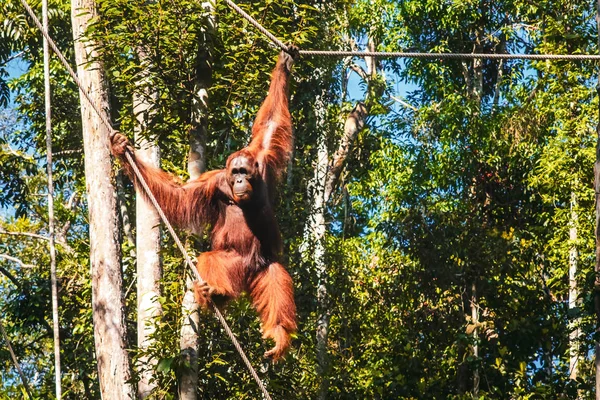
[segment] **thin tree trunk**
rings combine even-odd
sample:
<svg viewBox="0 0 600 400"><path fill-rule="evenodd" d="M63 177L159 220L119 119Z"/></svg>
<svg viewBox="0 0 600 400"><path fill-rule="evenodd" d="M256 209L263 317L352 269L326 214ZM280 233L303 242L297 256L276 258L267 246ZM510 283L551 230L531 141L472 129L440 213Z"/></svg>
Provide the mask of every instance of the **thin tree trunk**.
<svg viewBox="0 0 600 400"><path fill-rule="evenodd" d="M214 2L206 1L201 4L205 12L205 17L202 31L199 35L199 43L198 53L196 59L196 66L194 88L195 95L192 101L191 126L189 138L190 146L188 161L188 171L190 175L190 179L195 179L206 170L206 151L207 129L208 95L208 90L212 83L212 59L211 54L213 47L213 41L215 29L215 13Z"/></svg>
<svg viewBox="0 0 600 400"><path fill-rule="evenodd" d="M186 364L182 371L179 384L179 398L182 400L195 400L197 397L197 389L199 380L198 375L198 336L199 316L198 307L192 290L186 290L183 300L182 305L184 319L182 325L180 336L180 346L182 359ZM192 279L187 273L186 283L191 287Z"/></svg>
<svg viewBox="0 0 600 400"><path fill-rule="evenodd" d="M317 141L317 156L314 175L308 185L309 197L312 201L310 214L304 232L304 237L300 249L305 260L309 260L311 253L317 279L317 300L319 313L316 330L316 342L317 372L320 377L318 396L319 400L324 400L328 397L329 381L328 373L329 369L328 346L329 325L331 316L329 296L327 289L328 273L325 259L326 251L325 246L326 224L325 213L327 205L338 183L353 144L364 125L368 112L367 108L361 101L357 104L348 116L344 125L344 131L330 165L326 131L320 127L326 126L326 105L325 92L315 100L315 113L316 125L320 131ZM368 57L367 63L368 73L361 70L359 66L353 66L356 72L369 83L376 73L376 60ZM369 39L369 51L375 48L374 43Z"/></svg>
<svg viewBox="0 0 600 400"><path fill-rule="evenodd" d="M119 229L116 202L116 192L112 177L112 169L109 145L109 132L83 96L80 96L84 145L86 188L88 199L90 244L90 259L92 279L92 304L95 346L100 387L103 398L112 400L129 399L135 397L135 390L129 382L131 378L130 361L127 353L125 311L122 287L122 277ZM94 49L95 43L83 38L90 19L97 16L95 1L91 0L74 0L72 4L72 22L75 45L75 55L79 79L97 106L102 110L109 110L108 93L101 63L97 61L98 55Z"/></svg>
<svg viewBox="0 0 600 400"><path fill-rule="evenodd" d="M478 332L479 314L477 299L477 287L475 281L472 284L471 315L472 323L474 327L472 335L473 339L473 354L476 364L479 359L479 348L478 344L479 338ZM473 371L473 397L478 399L479 395L480 375L478 366L476 365Z"/></svg>
<svg viewBox="0 0 600 400"><path fill-rule="evenodd" d="M325 217L325 187L328 177L329 156L326 141L326 132L323 128L317 139L317 159L315 164L314 175L308 187L310 200L312 199L311 211L305 232L301 251L308 261L311 253L317 279L317 291L318 317L316 331L316 341L317 373L320 378L318 393L318 398L322 400L327 398L329 384L327 346L330 317L329 302L327 290L327 271L325 263L325 245L324 241L326 232ZM326 104L323 94L315 100L315 118L317 127L323 127L326 123Z"/></svg>
<svg viewBox="0 0 600 400"><path fill-rule="evenodd" d="M478 297L476 279L477 278L473 278L471 289L472 296L471 301L471 316L474 327L472 338L473 341L472 350L475 363L472 374L473 380L473 387L472 391L474 399L479 397L480 383L479 358L480 358L479 337L478 326L479 320ZM472 86L472 100L476 103L477 107L473 117L477 120L481 114L483 94L483 61L480 59L474 59L472 65L473 71ZM483 51L484 33L482 27L484 24L485 6L482 1L480 28L477 28L475 45L473 49L474 53L480 53ZM487 227L489 218L486 211L491 201L487 193L480 208L482 215L482 225Z"/></svg>
<svg viewBox="0 0 600 400"><path fill-rule="evenodd" d="M462 395L468 392L469 386L468 384L469 380L469 367L466 361L467 355L469 350L465 340L458 340L457 347L457 355L456 382L458 394ZM465 315L470 307L470 300L465 288L461 293L462 311ZM466 284L462 287L466 288Z"/></svg>
<svg viewBox="0 0 600 400"><path fill-rule="evenodd" d="M206 156L208 97L208 90L212 83L211 51L215 27L215 13L214 2L203 2L202 6L205 11L205 18L204 29L199 38L194 87L195 95L192 102L191 121L191 128L189 134L189 142L190 146L188 160L188 172L191 180L198 178L206 169ZM182 304L182 312L184 319L180 334L180 348L182 357L187 367L182 369L180 380L179 395L181 400L196 400L199 381L198 370L198 358L199 354L198 341L198 329L200 317L192 290L187 289ZM186 287L190 288L193 282L192 276L186 274Z"/></svg>
<svg viewBox="0 0 600 400"><path fill-rule="evenodd" d="M343 168L347 159L350 154L351 148L359 133L364 127L366 118L368 114L368 109L364 103L358 102L355 106L346 119L344 126L344 133L341 139L337 150L333 157L332 163L327 177L324 194L324 202L328 202L339 181Z"/></svg>
<svg viewBox="0 0 600 400"><path fill-rule="evenodd" d="M20 366L13 349L12 345L4 328L2 321L0 319L0 330L3 338L5 342L11 356L12 361L20 377L24 387L28 395L29 399L33 399L30 387L26 378Z"/></svg>
<svg viewBox="0 0 600 400"><path fill-rule="evenodd" d="M122 225L123 233L129 245L133 248L135 245L135 239L132 230L132 226L127 207L125 198L123 193L125 193L123 177L123 171L121 170L116 173L115 178L115 182L117 190L117 206L119 210ZM133 257L135 257L135 253L133 250L129 253Z"/></svg>
<svg viewBox="0 0 600 400"><path fill-rule="evenodd" d="M578 235L577 228L577 221L578 217L576 209L577 203L576 192L571 192L571 217L569 233L569 238L571 245L569 252L569 309L574 311L578 306L578 287L576 277L577 271L578 251L575 243ZM579 357L578 344L580 333L578 318L573 318L570 328L569 339L569 357L570 359L569 378L576 381L578 374L578 361Z"/></svg>
<svg viewBox="0 0 600 400"><path fill-rule="evenodd" d="M194 84L194 88L195 96L192 101L192 111L191 120L192 126L189 133L189 141L190 147L188 155L188 172L191 180L197 179L206 169L206 151L207 129L207 114L208 88L211 81L197 75Z"/></svg>
<svg viewBox="0 0 600 400"><path fill-rule="evenodd" d="M46 148L48 205L48 231L50 262L51 288L52 313L53 325L54 353L55 377L55 392L56 398L60 400L62 398L61 379L60 342L58 305L58 296L56 266L55 229L54 206L53 172L52 167L52 134L51 113L50 70L49 66L50 56L48 40L44 37L43 41L44 63L45 108L46 128ZM43 29L48 33L48 0L43 0L42 5Z"/></svg>
<svg viewBox="0 0 600 400"><path fill-rule="evenodd" d="M139 193L136 196L136 238L137 282L137 335L138 347L142 354L139 358L138 369L139 369L138 398L143 399L149 396L156 385L153 378L157 360L144 353L155 342L151 337L156 329L156 318L162 314L162 309L158 300L160 296L160 280L162 276L162 269L160 257L160 217L152 204ZM139 83L136 91L133 96L133 106L137 121L134 131L135 141L139 146L135 156L149 165L159 168L160 164L160 150L156 143L146 139L147 128L151 115L152 102L156 100L158 96L146 74ZM144 50L140 48L137 52L140 60L148 71L148 58Z"/></svg>

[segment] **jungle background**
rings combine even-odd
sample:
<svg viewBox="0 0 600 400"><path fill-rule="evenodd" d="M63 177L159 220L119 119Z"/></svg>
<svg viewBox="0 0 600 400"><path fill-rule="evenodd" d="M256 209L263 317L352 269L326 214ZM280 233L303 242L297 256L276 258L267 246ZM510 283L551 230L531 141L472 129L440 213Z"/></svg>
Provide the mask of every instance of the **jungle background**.
<svg viewBox="0 0 600 400"><path fill-rule="evenodd" d="M258 319L247 299L233 303L226 316L275 399L465 399L594 398L596 325L594 306L595 225L593 175L598 117L597 66L591 61L449 60L302 57L294 67L290 106L295 130L295 151L280 188L276 210L285 245L285 261L295 283L299 328L287 359L273 366L261 357L270 344L261 340ZM85 36L94 43L107 82L111 118L121 132L158 146L161 166L185 180L195 174L191 162L200 158L199 170L222 168L228 155L248 143L253 118L266 94L278 49L222 2L99 0ZM598 54L595 2L569 0L450 0L239 1L240 5L280 39L306 49L481 53ZM17 0L0 0L0 317L36 399L54 398L54 369L50 288L42 37ZM60 336L63 398L100 399L92 322L89 221L78 89L54 55L51 60L53 146ZM154 326L147 346L137 346L136 208L133 187L115 162L112 177L117 183L127 348L131 359L132 385L142 378L143 365L150 366L151 399L179 398L181 376L191 369L181 356L180 341L185 313L181 306L186 290L186 266L166 232L160 238L159 315L144 322ZM214 317L202 314L198 330L197 399L259 398L259 391ZM50 0L50 34L75 66L71 5L62 0ZM4 341L0 339L0 399L27 398ZM207 250L206 238L186 236L191 253ZM147 105L141 120L135 104L141 92ZM30 3L40 13L40 1Z"/></svg>

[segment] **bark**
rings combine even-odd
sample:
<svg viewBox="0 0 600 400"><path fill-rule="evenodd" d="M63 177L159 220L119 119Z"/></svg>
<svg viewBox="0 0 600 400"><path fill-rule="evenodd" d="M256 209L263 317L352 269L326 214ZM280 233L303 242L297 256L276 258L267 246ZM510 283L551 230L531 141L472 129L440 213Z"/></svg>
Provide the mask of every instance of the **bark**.
<svg viewBox="0 0 600 400"><path fill-rule="evenodd" d="M326 250L325 246L326 224L326 207L338 185L346 161L351 152L352 146L364 124L368 113L368 107L362 102L357 103L346 119L344 126L344 132L339 142L338 147L330 163L327 145L327 131L321 127L326 126L326 105L325 92L315 100L315 115L316 125L320 132L317 141L317 159L315 163L314 175L308 185L308 196L312 200L311 209L304 231L304 235L300 250L306 262L311 255L317 278L317 291L318 315L316 331L316 341L317 373L321 378L318 391L318 399L325 400L328 396L329 382L328 335L331 316L329 295L327 290L328 280L328 273L325 260ZM372 57L366 57L367 72L356 64L348 66L369 84L376 76L376 60ZM369 37L368 46L368 51L375 51L375 43ZM370 84L367 91L367 98L371 89Z"/></svg>
<svg viewBox="0 0 600 400"><path fill-rule="evenodd" d="M213 39L215 27L215 13L214 2L203 2L202 6L205 11L205 21L204 28L199 37L194 86L195 95L192 101L192 109L190 118L191 126L189 137L190 148L188 159L188 171L191 180L198 178L206 169L206 151L208 114L208 89L212 83L212 66L211 53L213 46ZM195 301L193 292L190 290L193 280L188 274L186 278L186 285L187 289L182 302L182 313L184 318L180 334L180 347L181 355L186 367L182 369L179 385L179 395L181 400L196 400L199 381L198 370L198 358L199 354L198 341L198 330L200 317L198 306Z"/></svg>
<svg viewBox="0 0 600 400"><path fill-rule="evenodd" d="M317 300L319 313L316 331L317 374L321 377L318 393L318 398L322 400L328 398L329 380L328 337L331 314L327 285L328 285L328 273L325 258L326 251L325 246L326 223L325 218L326 207L337 184L347 158L350 153L351 146L363 126L367 111L364 104L358 103L348 117L345 124L342 138L330 166L326 138L326 131L322 130L317 140L317 157L314 176L309 184L309 197L313 202L311 206L311 213L305 229L305 235L301 250L304 255L312 254L315 271L317 278ZM321 95L315 102L315 114L317 127L326 126L326 106Z"/></svg>
<svg viewBox="0 0 600 400"><path fill-rule="evenodd" d="M367 107L362 103L358 103L347 118L344 127L344 132L330 165L329 160L325 132L318 139L318 154L312 186L312 193L309 198L313 199L312 211L307 231L313 242L313 252L315 268L318 282L317 287L317 300L319 307L319 313L316 336L317 342L317 372L321 377L318 398L322 400L327 398L329 383L328 375L329 363L327 352L328 348L327 344L331 314L329 297L327 291L327 281L328 273L325 261L325 238L326 230L325 211L332 194L337 186L346 161L350 154L352 145L363 127L368 113ZM317 126L325 126L325 106L316 101ZM324 113L319 116L319 108Z"/></svg>
<svg viewBox="0 0 600 400"><path fill-rule="evenodd" d="M179 387L179 398L182 400L194 400L197 398L198 376L198 337L199 315L198 306L195 301L193 291L188 289L184 295L182 306L184 319L182 325L180 336L180 347L182 360L185 364L180 378ZM191 287L192 279L188 277L186 280L188 287Z"/></svg>
<svg viewBox="0 0 600 400"><path fill-rule="evenodd" d="M50 56L48 40L44 37L43 41L44 65L45 107L46 139L47 182L48 210L48 238L50 261L51 293L52 309L54 352L55 378L55 394L57 399L62 399L61 376L60 344L57 283L56 264L55 229L54 206L53 172L52 167L52 136L51 113L50 70L49 66ZM43 25L44 31L48 32L48 0L42 0Z"/></svg>
<svg viewBox="0 0 600 400"><path fill-rule="evenodd" d="M162 276L162 269L160 257L160 218L154 206L141 194L136 193L136 249L137 271L137 337L138 347L141 353L137 367L139 375L138 390L138 398L143 399L149 396L156 385L153 379L154 372L157 364L157 359L148 356L147 351L155 341L151 337L156 329L156 319L163 313L158 300L160 296L160 280ZM136 153L136 157L147 164L158 168L160 164L160 150L156 143L147 140L145 135L151 115L152 102L156 100L158 95L153 89L149 78L145 75L137 85L137 89L133 96L133 106L137 121L134 131L135 141L139 147ZM142 48L137 50L138 56L142 64L146 63L148 58Z"/></svg>
<svg viewBox="0 0 600 400"><path fill-rule="evenodd" d="M194 88L194 97L192 101L191 126L189 138L190 146L188 161L188 171L190 175L190 179L195 179L206 170L206 151L207 129L208 95L208 89L212 83L212 60L211 53L213 46L213 40L215 28L215 11L213 2L203 2L202 6L205 11L205 22L199 37L199 47L196 62L196 66Z"/></svg>
<svg viewBox="0 0 600 400"><path fill-rule="evenodd" d="M576 209L577 203L576 192L571 192L571 217L569 233L569 238L571 245L569 252L569 300L568 305L570 310L574 310L579 306L578 301L578 287L576 277L577 272L578 252L576 244L578 234L577 229L577 221L578 217ZM569 367L569 378L576 381L578 374L578 360L579 356L578 345L580 334L578 319L571 314L572 320L570 324L569 343L569 356L570 360Z"/></svg>
<svg viewBox="0 0 600 400"><path fill-rule="evenodd" d="M477 288L476 283L472 282L472 287L471 310L471 315L472 323L475 327L472 334L473 340L473 355L477 363L478 362L479 356L479 345L478 347L479 337L478 332L479 316L477 298ZM479 395L479 391L480 379L479 368L475 365L473 372L473 397L478 399Z"/></svg>
<svg viewBox="0 0 600 400"><path fill-rule="evenodd" d="M477 284L474 278L471 284L471 291L472 295L471 302L471 319L475 327L472 333L472 352L476 363L473 368L472 374L473 386L472 391L474 399L479 397L480 383L480 373L478 364L480 356L479 337L478 329L479 319ZM473 59L472 64L473 71L472 75L472 79L469 84L472 89L472 99L477 105L476 111L473 114L473 118L478 119L481 113L483 94L483 61L480 59ZM486 194L480 208L482 215L482 226L487 226L489 222L489 217L486 210L490 207L491 198ZM474 53L481 53L483 49L484 34L482 29L478 29L476 33L477 38L473 50ZM473 189L476 189L477 183L473 183ZM480 25L483 26L484 22L480 20ZM482 10L483 16L486 10Z"/></svg>
<svg viewBox="0 0 600 400"><path fill-rule="evenodd" d="M117 205L120 214L123 232L127 241L129 245L133 248L135 244L135 239L133 234L131 220L127 208L125 199L123 194L125 189L124 188L123 173L121 169L115 176L115 180L117 191ZM136 256L132 250L131 257Z"/></svg>
<svg viewBox="0 0 600 400"><path fill-rule="evenodd" d="M116 201L116 190L113 182L109 143L109 131L84 97L80 96L84 145L86 188L88 199L90 244L90 258L92 281L92 306L94 329L95 351L97 360L100 388L103 398L112 400L129 399L135 397L135 390L129 381L131 377L130 362L127 352L124 299L122 293L122 278L119 229ZM82 37L90 19L97 16L96 6L93 0L77 0L72 3L72 22L75 45L75 55L78 75L84 90L88 92L96 105L102 110L109 110L108 94L102 65L98 60L95 43Z"/></svg>
<svg viewBox="0 0 600 400"><path fill-rule="evenodd" d="M12 282L17 288L21 289L21 285L15 276L9 272L9 271L2 267L0 267L0 274L4 275L4 276Z"/></svg>
<svg viewBox="0 0 600 400"><path fill-rule="evenodd" d="M307 261L312 253L314 267L317 278L317 289L318 317L316 331L316 341L317 373L321 379L319 384L318 399L326 399L329 385L328 371L329 367L327 352L328 329L330 320L329 300L327 290L327 271L325 263L325 245L324 241L326 232L325 217L325 188L328 177L328 151L326 141L326 131L321 129L317 141L317 158L314 170L314 175L308 185L309 197L312 201L311 210L305 231L301 251ZM323 94L315 100L315 116L317 129L326 125L326 105Z"/></svg>
<svg viewBox="0 0 600 400"><path fill-rule="evenodd" d="M15 257L10 256L5 254L0 254L0 258L6 259L10 261L14 262L20 265L21 268L35 268L35 265L25 263L19 259Z"/></svg>
<svg viewBox="0 0 600 400"><path fill-rule="evenodd" d="M466 360L469 350L466 340L458 340L457 347L457 361L456 376L457 392L462 395L467 393L469 385L469 368ZM462 311L465 315L470 306L469 298L465 289L461 293Z"/></svg>
<svg viewBox="0 0 600 400"><path fill-rule="evenodd" d="M327 178L324 194L324 202L328 202L339 181L343 168L351 150L351 146L364 126L368 111L365 103L359 102L350 113L347 118L344 127L344 133L341 139L337 150L333 157Z"/></svg>

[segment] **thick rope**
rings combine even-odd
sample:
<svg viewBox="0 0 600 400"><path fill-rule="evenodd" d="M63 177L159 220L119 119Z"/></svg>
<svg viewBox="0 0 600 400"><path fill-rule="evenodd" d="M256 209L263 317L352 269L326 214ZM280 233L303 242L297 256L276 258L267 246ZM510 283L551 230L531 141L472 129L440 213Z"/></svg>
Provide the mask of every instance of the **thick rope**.
<svg viewBox="0 0 600 400"><path fill-rule="evenodd" d="M52 39L43 27L41 23L25 0L20 1L34 22L48 42L48 43L79 88L80 92L86 99L100 118L109 131L111 139L117 132L112 126L106 114L99 109L92 100L75 73ZM204 282L184 247L147 184L137 166L130 153L126 151L125 155L141 185L145 191L148 198L154 206L158 213L185 259L187 264L201 285ZM256 372L228 324L219 309L211 302L211 307L251 374L261 390L265 399L272 400L264 384Z"/></svg>
<svg viewBox="0 0 600 400"><path fill-rule="evenodd" d="M350 56L363 57L398 58L444 59L515 59L538 60L600 60L600 55L574 54L557 55L555 54L483 54L461 53L427 53L405 52L372 52L350 51L340 51L300 50L298 54L308 56L333 56L346 57ZM238 13L272 41L278 47L287 52L288 47L253 18L238 6L231 0L224 0L226 4Z"/></svg>
<svg viewBox="0 0 600 400"><path fill-rule="evenodd" d="M288 47L281 41L271 33L252 17L243 10L232 1L230 0L224 0L229 6L237 12L244 18L247 20L262 33L270 39L273 43L284 51L288 52Z"/></svg>
<svg viewBox="0 0 600 400"><path fill-rule="evenodd" d="M164 213L141 174L130 153L126 152L126 157L138 179L158 213L174 240L177 246L186 259L186 263L194 273L197 280L202 284L204 282L184 247L178 236L169 222ZM234 346L240 355L248 369L263 393L265 399L272 400L266 388L248 359L237 339L220 311L213 302L209 302L217 318L221 323L225 331L231 340Z"/></svg>
<svg viewBox="0 0 600 400"><path fill-rule="evenodd" d="M409 58L432 59L513 59L536 60L600 60L600 55L574 54L486 54L464 53L426 53L404 52L382 52L338 51L299 50L299 54L309 56L335 56L346 57L350 56L367 57L394 58Z"/></svg>

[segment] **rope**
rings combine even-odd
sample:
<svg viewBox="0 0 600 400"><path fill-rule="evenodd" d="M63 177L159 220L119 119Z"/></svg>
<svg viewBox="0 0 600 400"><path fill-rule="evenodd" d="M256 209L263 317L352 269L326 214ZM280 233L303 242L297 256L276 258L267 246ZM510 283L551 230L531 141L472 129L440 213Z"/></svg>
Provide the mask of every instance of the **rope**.
<svg viewBox="0 0 600 400"><path fill-rule="evenodd" d="M50 69L49 65L50 61L50 54L48 46L48 40L44 38L43 43L44 79L45 103L46 143L47 177L47 183L48 231L48 240L50 259L51 295L53 328L55 379L55 391L56 399L62 399L60 344L59 317L57 279L57 262L56 257L55 234L54 195L52 141L51 98ZM48 0L42 0L42 19L44 31L48 31Z"/></svg>
<svg viewBox="0 0 600 400"><path fill-rule="evenodd" d="M160 206L155 198L152 194L147 184L144 180L130 153L126 152L126 157L138 179L168 230L182 254L183 254L189 267L193 271L196 278L201 284L204 282L185 249L182 243L169 222ZM211 307L238 352L264 395L265 399L272 400L264 384L257 374L243 350L237 339L220 311L214 303L210 302Z"/></svg>
<svg viewBox="0 0 600 400"><path fill-rule="evenodd" d="M299 54L307 56L335 56L346 57L350 56L365 57L398 58L440 59L513 59L536 60L600 60L600 55L576 54L488 54L463 53L426 53L404 52L370 52L348 51L328 51L306 50L300 50Z"/></svg>
<svg viewBox="0 0 600 400"><path fill-rule="evenodd" d="M51 47L78 87L80 92L86 99L100 118L109 131L111 139L117 131L113 128L106 114L100 111L100 110L91 99L88 93L84 90L83 85L77 76L40 22L31 8L25 0L21 0L22 4ZM187 264L194 274L197 280L202 284L204 282L189 256L178 236L174 230L140 172L130 153L126 151L125 155L135 174L146 193L148 198L154 206L158 213L185 259ZM225 319L219 309L211 302L211 307L233 344L251 374L261 390L265 399L272 400L264 384L259 377Z"/></svg>
<svg viewBox="0 0 600 400"><path fill-rule="evenodd" d="M369 57L392 58L409 58L432 59L514 59L537 60L600 60L600 55L574 54L559 55L553 54L484 54L462 53L428 53L406 52L372 52L350 51L307 50L300 50L298 54L308 56ZM224 0L224 2L237 12L273 42L277 46L288 53L288 47L259 23L251 16L244 11L231 0Z"/></svg>
<svg viewBox="0 0 600 400"><path fill-rule="evenodd" d="M273 43L284 51L288 52L288 46L281 41L271 33L252 17L243 10L232 1L230 0L224 0L226 3L254 26L262 33L270 39Z"/></svg>

